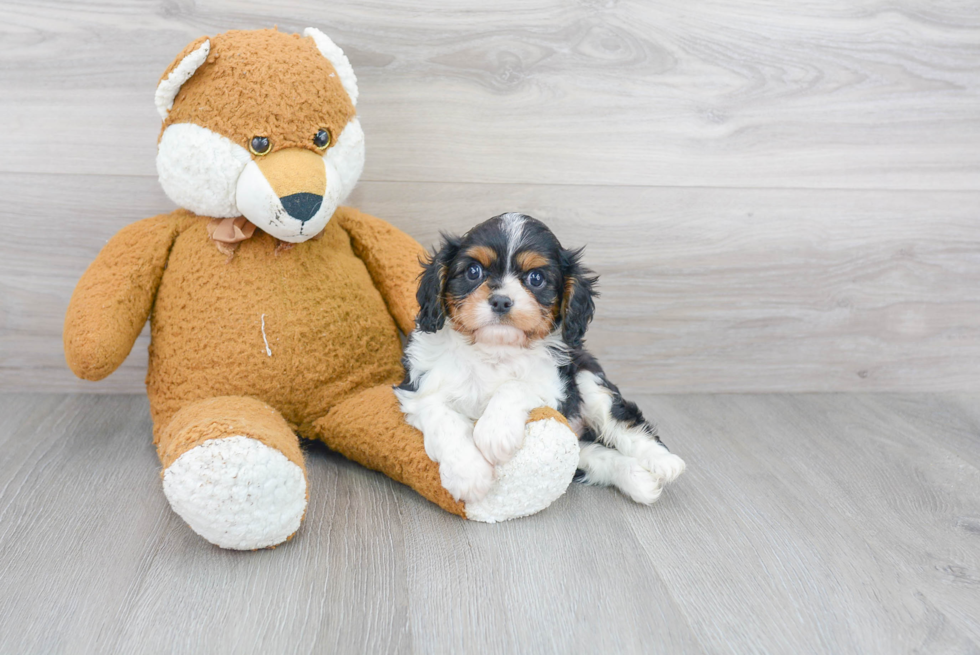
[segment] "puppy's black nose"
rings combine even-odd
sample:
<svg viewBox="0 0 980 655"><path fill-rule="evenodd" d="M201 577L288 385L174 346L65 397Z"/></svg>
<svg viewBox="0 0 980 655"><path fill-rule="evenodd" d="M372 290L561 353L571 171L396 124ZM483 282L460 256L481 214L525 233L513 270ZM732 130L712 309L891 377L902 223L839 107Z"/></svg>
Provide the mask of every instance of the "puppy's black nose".
<svg viewBox="0 0 980 655"><path fill-rule="evenodd" d="M280 200L286 212L292 217L302 222L310 220L319 210L322 204L323 196L311 193L303 192L281 197Z"/></svg>
<svg viewBox="0 0 980 655"><path fill-rule="evenodd" d="M513 300L509 297L497 294L493 294L489 297L488 301L493 311L498 314L505 314L509 312L513 305Z"/></svg>

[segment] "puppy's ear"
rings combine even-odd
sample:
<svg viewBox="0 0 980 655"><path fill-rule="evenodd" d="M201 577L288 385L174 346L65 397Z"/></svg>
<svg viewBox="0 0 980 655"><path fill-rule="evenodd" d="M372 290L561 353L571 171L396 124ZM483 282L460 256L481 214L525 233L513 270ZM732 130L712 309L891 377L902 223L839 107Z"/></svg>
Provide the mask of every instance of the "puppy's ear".
<svg viewBox="0 0 980 655"><path fill-rule="evenodd" d="M416 327L423 332L432 333L441 329L445 325L446 313L445 294L448 268L458 252L460 240L452 235L443 234L443 242L439 250L433 252L429 260L421 262L424 270L420 277L419 285L416 296L420 308L416 320Z"/></svg>
<svg viewBox="0 0 980 655"><path fill-rule="evenodd" d="M564 290L560 307L560 316L563 340L568 346L576 348L581 346L588 326L594 315L594 299L599 295L595 288L598 278L593 272L581 265L580 260L583 248L573 250L562 250L559 256L564 282Z"/></svg>

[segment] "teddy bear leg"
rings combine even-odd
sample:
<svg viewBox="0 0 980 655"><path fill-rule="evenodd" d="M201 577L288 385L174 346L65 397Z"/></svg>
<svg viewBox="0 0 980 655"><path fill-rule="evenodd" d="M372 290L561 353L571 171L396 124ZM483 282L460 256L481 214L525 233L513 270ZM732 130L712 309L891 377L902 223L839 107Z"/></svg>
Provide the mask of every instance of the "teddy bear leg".
<svg viewBox="0 0 980 655"><path fill-rule="evenodd" d="M465 504L454 499L442 486L438 465L427 457L422 432L407 424L390 385L383 385L366 390L337 405L324 417L314 422L304 435L320 439L329 447L350 459L411 487L424 497L450 512L469 519L487 522L496 522L533 514L545 508L565 492L573 477L579 460L578 439L561 414L549 408L539 408L531 412L526 428L524 444L511 460L495 468L496 479L487 496L478 502Z"/></svg>
<svg viewBox="0 0 980 655"><path fill-rule="evenodd" d="M422 433L405 422L401 409L390 385L380 385L361 392L336 405L323 417L300 431L305 436L323 441L329 448L366 467L380 472L391 478L412 488L424 497L447 511L466 518L464 503L456 500L442 487L438 465L426 455Z"/></svg>
<svg viewBox="0 0 980 655"><path fill-rule="evenodd" d="M195 402L178 411L161 432L156 444L161 461L164 492L173 509L198 534L208 541L223 548L249 550L273 546L289 539L298 529L305 513L308 495L305 467L297 437L281 415L267 404L249 397L225 396Z"/></svg>

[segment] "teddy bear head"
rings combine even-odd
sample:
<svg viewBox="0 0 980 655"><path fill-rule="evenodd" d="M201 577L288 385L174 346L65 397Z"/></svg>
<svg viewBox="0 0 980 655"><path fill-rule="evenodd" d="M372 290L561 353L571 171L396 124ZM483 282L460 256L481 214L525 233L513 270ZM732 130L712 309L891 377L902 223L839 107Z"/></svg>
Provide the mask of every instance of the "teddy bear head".
<svg viewBox="0 0 980 655"><path fill-rule="evenodd" d="M302 35L281 33L277 29L229 32L212 37L202 37L187 46L162 76L154 98L163 123L158 145L157 170L164 191L174 203L199 215L216 218L244 217L262 230L285 242L298 243L318 235L356 184L364 165L364 136L355 111L358 93L356 78L344 52L318 29L307 28Z"/></svg>

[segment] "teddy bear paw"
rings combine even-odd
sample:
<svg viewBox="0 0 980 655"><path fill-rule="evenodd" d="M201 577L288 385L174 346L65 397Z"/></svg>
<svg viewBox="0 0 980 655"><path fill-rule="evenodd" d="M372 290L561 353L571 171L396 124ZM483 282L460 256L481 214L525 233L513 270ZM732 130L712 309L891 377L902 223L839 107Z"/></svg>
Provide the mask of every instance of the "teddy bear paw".
<svg viewBox="0 0 980 655"><path fill-rule="evenodd" d="M249 437L234 436L225 438L208 440L184 453L165 470L163 477L164 492L172 508L198 534L208 541L220 547L239 550L252 550L276 545L286 540L298 530L306 509L307 487L304 471L279 451Z"/></svg>

